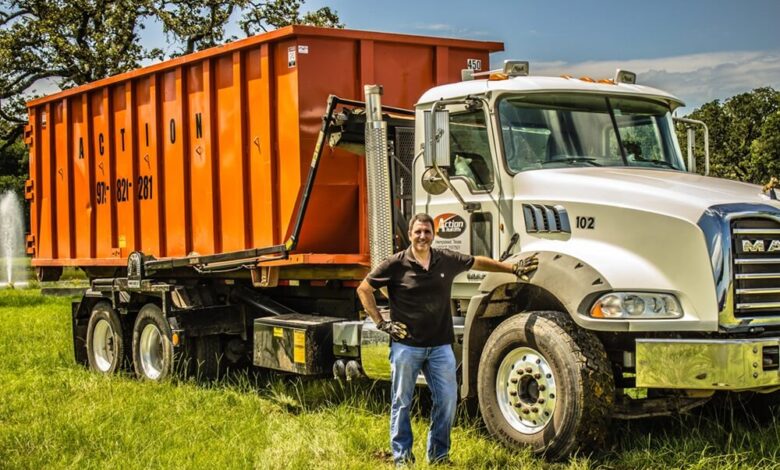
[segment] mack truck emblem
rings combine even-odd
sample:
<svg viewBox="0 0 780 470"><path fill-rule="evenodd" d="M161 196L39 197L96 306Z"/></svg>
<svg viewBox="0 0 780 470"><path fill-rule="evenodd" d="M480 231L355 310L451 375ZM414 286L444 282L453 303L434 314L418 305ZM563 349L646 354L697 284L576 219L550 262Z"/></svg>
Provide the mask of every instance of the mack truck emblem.
<svg viewBox="0 0 780 470"><path fill-rule="evenodd" d="M742 252L775 252L780 251L780 240L754 240L742 240ZM770 242L768 248L766 248L766 242Z"/></svg>

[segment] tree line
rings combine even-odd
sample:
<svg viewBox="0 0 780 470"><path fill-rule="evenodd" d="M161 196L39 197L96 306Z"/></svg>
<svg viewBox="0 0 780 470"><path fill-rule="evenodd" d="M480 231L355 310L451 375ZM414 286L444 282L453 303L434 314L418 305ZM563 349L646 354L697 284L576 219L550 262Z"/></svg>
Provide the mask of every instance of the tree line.
<svg viewBox="0 0 780 470"><path fill-rule="evenodd" d="M694 110L688 117L702 121L708 126L711 169L710 175L723 178L758 184L766 184L771 176L780 176L780 93L770 87L763 87L731 97L723 101L717 100L709 102ZM697 168L703 168L704 156L703 146L698 146L695 152L697 160ZM685 132L681 130L677 134L681 144L685 141Z"/></svg>

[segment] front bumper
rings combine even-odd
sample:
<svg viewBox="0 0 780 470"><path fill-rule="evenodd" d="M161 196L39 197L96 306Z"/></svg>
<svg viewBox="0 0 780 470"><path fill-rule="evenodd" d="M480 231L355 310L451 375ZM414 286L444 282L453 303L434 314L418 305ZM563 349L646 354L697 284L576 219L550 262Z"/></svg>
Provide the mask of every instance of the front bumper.
<svg viewBox="0 0 780 470"><path fill-rule="evenodd" d="M780 387L780 370L778 366L780 338L764 338L758 339L708 340L664 339L637 339L636 344L636 387L647 388L722 390L744 391L749 390L763 390Z"/></svg>

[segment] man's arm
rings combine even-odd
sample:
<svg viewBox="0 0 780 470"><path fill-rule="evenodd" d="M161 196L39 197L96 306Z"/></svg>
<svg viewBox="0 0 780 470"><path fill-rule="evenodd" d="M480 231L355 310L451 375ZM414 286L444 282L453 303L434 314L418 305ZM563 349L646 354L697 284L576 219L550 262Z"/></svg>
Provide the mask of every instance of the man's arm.
<svg viewBox="0 0 780 470"><path fill-rule="evenodd" d="M364 279L356 290L365 310L377 326L378 329L388 334L393 340L398 341L402 340L408 336L407 326L404 323L396 321L385 321L378 311L374 295L375 289Z"/></svg>
<svg viewBox="0 0 780 470"><path fill-rule="evenodd" d="M358 296L365 310L374 323L377 325L384 320L378 310L374 294L375 289L365 280L363 280L357 289Z"/></svg>
<svg viewBox="0 0 780 470"><path fill-rule="evenodd" d="M471 269L481 271L496 272L513 273L523 281L529 281L529 274L533 273L538 268L538 260L535 255L530 257L519 260L514 263L506 263L494 260L490 258L482 256L475 256L473 265Z"/></svg>
<svg viewBox="0 0 780 470"><path fill-rule="evenodd" d="M475 256L472 268L473 270L495 272L514 273L514 266L513 264L501 262L484 256Z"/></svg>

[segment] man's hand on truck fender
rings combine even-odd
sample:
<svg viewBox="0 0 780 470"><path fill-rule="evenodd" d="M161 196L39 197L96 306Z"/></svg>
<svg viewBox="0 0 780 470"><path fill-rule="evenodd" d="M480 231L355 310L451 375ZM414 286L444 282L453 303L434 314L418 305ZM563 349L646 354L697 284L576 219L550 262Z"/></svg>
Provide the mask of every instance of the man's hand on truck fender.
<svg viewBox="0 0 780 470"><path fill-rule="evenodd" d="M533 273L538 267L538 259L535 254L533 256L517 261L513 266L513 270L516 276L520 278L521 281L528 282L529 280L529 274Z"/></svg>
<svg viewBox="0 0 780 470"><path fill-rule="evenodd" d="M408 335L407 327L404 323L396 321L388 321L384 320L377 324L377 328L382 331L388 334L393 340L398 341L403 339L407 337Z"/></svg>

